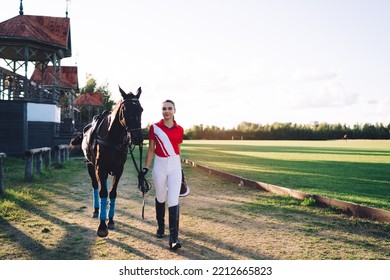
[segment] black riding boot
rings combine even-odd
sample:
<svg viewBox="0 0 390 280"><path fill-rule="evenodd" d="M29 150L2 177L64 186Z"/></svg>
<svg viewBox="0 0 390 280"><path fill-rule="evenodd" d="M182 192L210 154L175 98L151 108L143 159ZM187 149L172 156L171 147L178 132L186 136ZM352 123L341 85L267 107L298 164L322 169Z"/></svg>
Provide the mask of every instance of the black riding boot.
<svg viewBox="0 0 390 280"><path fill-rule="evenodd" d="M158 202L157 198L155 199L156 217L158 226L156 235L158 239L159 238L163 238L165 235L164 236L165 226L165 202L162 203Z"/></svg>
<svg viewBox="0 0 390 280"><path fill-rule="evenodd" d="M177 206L170 207L168 208L169 212L169 220L170 238L169 243L171 251L172 250L176 250L180 248L181 248L181 243L180 245L178 237L179 223L179 205L175 205Z"/></svg>

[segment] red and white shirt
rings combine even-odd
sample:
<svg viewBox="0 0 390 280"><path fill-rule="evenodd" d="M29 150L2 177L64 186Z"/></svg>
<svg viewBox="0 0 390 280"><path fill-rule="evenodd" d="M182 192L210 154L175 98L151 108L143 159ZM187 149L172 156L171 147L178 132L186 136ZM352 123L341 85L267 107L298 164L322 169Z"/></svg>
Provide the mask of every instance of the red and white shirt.
<svg viewBox="0 0 390 280"><path fill-rule="evenodd" d="M154 140L156 144L155 150L155 154L160 157L167 157L176 155L180 155L179 144L183 143L183 138L184 132L183 128L174 121L174 125L170 128L164 125L163 119L162 120L150 126L148 136L149 140Z"/></svg>

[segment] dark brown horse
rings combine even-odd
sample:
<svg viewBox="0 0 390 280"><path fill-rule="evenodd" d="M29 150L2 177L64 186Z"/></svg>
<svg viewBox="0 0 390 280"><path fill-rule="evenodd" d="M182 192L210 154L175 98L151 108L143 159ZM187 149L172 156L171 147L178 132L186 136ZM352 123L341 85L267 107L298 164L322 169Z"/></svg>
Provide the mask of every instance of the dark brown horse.
<svg viewBox="0 0 390 280"><path fill-rule="evenodd" d="M105 111L86 127L81 135L77 136L71 140L71 146L82 144L82 148L87 161L88 171L91 178L94 196L94 211L92 217L99 217L100 221L97 231L98 237L106 237L108 234L108 229L114 229L115 202L117 195L117 187L122 174L127 157L128 148L130 144L137 145L142 144L143 138L141 128L141 116L143 110L139 101L141 93L141 88L139 88L136 95L132 93L127 94L119 87L122 97L122 99L111 112ZM112 176L112 184L109 192L107 179L109 174ZM107 207L109 204L109 210L107 216ZM108 217L108 224L105 223Z"/></svg>

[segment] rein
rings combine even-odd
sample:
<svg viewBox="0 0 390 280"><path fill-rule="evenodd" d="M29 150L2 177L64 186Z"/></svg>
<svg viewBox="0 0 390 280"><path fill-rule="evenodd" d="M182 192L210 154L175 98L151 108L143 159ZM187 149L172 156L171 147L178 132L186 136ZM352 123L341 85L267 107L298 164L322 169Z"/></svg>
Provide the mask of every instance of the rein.
<svg viewBox="0 0 390 280"><path fill-rule="evenodd" d="M138 145L139 149L139 165L138 165L134 155L133 152L135 148L136 145L132 145L132 143L130 143L130 152L132 160L138 175L138 187L139 189L142 193L142 201L143 199L142 206L142 219L144 219L145 199L145 195L151 188L149 183L144 177L144 180L141 180L139 176L142 170L142 164L143 156L142 158L143 148L143 143L142 143Z"/></svg>
<svg viewBox="0 0 390 280"><path fill-rule="evenodd" d="M141 128L134 128L130 129L126 124L125 111L126 109L122 106L124 106L125 102L131 101L133 107L139 105L138 97L130 100L123 100L120 105L119 114L119 121L124 128L126 129L127 133L127 138L130 152L132 160L138 176L138 188L142 193L142 200L143 198L142 207L142 219L144 219L145 195L151 188L149 183L142 175L142 179L140 175L142 171L143 149L143 145L142 140L139 145L134 145L131 138L131 132L137 131L141 131ZM140 147L139 148L139 163L138 165L133 152L136 146ZM138 121L134 116L130 118L130 122Z"/></svg>

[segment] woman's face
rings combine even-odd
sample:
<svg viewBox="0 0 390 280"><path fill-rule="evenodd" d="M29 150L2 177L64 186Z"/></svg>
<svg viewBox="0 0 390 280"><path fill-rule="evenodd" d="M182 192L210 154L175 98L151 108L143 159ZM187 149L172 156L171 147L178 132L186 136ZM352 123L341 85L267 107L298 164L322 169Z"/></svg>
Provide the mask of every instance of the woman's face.
<svg viewBox="0 0 390 280"><path fill-rule="evenodd" d="M164 102L162 105L162 113L165 120L169 119L173 118L173 117L175 113L176 112L175 107L172 103L168 102Z"/></svg>

